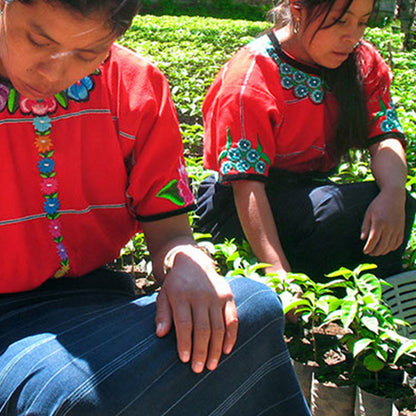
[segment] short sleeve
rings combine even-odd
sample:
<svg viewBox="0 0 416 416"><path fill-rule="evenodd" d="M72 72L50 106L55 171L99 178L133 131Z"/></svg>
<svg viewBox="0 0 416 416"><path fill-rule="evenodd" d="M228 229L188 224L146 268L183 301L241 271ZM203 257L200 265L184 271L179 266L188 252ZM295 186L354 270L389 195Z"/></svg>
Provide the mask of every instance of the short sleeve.
<svg viewBox="0 0 416 416"><path fill-rule="evenodd" d="M359 61L361 65L363 77L364 91L367 101L369 117L369 135L368 146L387 138L398 138L405 145L405 136L394 106L390 93L390 89L392 78L392 73L387 64L373 46L364 41L357 52Z"/></svg>
<svg viewBox="0 0 416 416"><path fill-rule="evenodd" d="M122 74L127 74L125 79L119 79L117 87L118 95L118 121L120 129L125 132L129 130L129 135L124 134L123 140L129 140L132 150L129 154L127 166L129 176L128 180L127 195L132 211L139 221L152 221L187 212L194 208L194 198L190 188L183 155L183 145L176 113L171 97L167 81L163 74L152 64L142 59L136 67L131 65L131 55L128 62L124 62Z"/></svg>
<svg viewBox="0 0 416 416"><path fill-rule="evenodd" d="M205 167L218 171L222 176L223 182L241 179L247 179L265 181L276 151L275 139L280 115L275 97L271 94L265 81L265 75L257 64L255 56L251 57L237 54L220 72L207 94L203 107L205 129L204 150L204 161Z"/></svg>

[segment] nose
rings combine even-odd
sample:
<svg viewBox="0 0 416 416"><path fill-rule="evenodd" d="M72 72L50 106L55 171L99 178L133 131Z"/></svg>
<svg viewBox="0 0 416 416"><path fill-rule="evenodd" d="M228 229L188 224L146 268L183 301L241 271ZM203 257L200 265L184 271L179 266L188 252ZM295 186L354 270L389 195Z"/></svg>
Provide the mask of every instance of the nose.
<svg viewBox="0 0 416 416"><path fill-rule="evenodd" d="M358 24L350 24L345 27L345 31L343 35L343 40L347 42L351 45L355 45L362 37L363 36L365 27L364 28Z"/></svg>
<svg viewBox="0 0 416 416"><path fill-rule="evenodd" d="M50 83L54 83L60 80L64 79L67 65L66 64L67 57L62 54L56 54L49 57L38 64L36 69L39 75Z"/></svg>

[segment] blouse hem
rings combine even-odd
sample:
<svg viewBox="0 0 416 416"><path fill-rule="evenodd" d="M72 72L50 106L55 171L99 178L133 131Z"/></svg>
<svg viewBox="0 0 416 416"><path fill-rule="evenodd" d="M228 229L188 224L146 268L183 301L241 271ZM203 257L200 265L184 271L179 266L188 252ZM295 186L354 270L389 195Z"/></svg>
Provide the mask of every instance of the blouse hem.
<svg viewBox="0 0 416 416"><path fill-rule="evenodd" d="M196 209L196 205L192 203L192 205L172 211L162 213L153 215L147 216L136 215L136 219L141 222L150 222L159 220L179 215L183 214Z"/></svg>

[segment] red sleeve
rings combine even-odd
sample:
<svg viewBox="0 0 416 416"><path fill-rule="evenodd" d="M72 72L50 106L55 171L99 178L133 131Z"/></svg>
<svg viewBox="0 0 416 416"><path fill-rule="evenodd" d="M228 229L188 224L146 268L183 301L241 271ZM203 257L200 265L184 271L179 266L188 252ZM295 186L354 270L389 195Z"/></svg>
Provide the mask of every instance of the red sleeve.
<svg viewBox="0 0 416 416"><path fill-rule="evenodd" d="M275 139L280 117L276 100L269 90L266 81L266 75L257 62L258 57L243 49L221 70L210 89L204 101L203 108L205 128L204 151L204 163L207 168L219 171L223 177L224 181L243 179L265 180L276 152Z"/></svg>
<svg viewBox="0 0 416 416"><path fill-rule="evenodd" d="M129 180L127 192L133 212L140 221L151 221L164 218L191 210L194 206L194 198L189 188L188 179L183 156L183 146L176 113L171 97L167 81L163 74L152 64L134 54L119 47L120 61L118 66L123 68L115 86L118 96L117 116L120 132L130 132L128 139L125 133L123 138L130 141L132 147L127 164L129 169Z"/></svg>
<svg viewBox="0 0 416 416"><path fill-rule="evenodd" d="M369 121L369 145L376 143L387 138L399 138L405 145L405 137L391 98L390 89L392 78L392 73L387 64L375 48L367 42L362 42L357 52L363 75L364 91L368 103Z"/></svg>

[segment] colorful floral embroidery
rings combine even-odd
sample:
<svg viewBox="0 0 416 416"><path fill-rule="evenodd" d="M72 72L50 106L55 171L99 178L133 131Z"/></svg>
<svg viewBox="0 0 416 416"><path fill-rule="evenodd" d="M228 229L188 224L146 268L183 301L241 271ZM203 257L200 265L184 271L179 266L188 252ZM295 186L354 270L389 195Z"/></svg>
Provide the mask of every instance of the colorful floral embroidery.
<svg viewBox="0 0 416 416"><path fill-rule="evenodd" d="M380 127L382 131L387 133L392 131L397 130L402 133L404 132L399 120L393 103L391 101L387 107L380 97L379 101L381 110L375 115L374 122L375 122L381 118L385 118L381 122Z"/></svg>
<svg viewBox="0 0 416 416"><path fill-rule="evenodd" d="M38 135L35 139L35 145L38 151L41 152L45 152L49 151L52 147L52 140L50 136L48 135Z"/></svg>
<svg viewBox="0 0 416 416"><path fill-rule="evenodd" d="M250 169L254 169L255 173L264 174L268 165L270 165L270 158L263 152L261 144L258 139L256 149L253 148L251 141L244 139L240 139L238 143L233 145L231 135L229 129L227 131L227 143L226 150L223 150L219 156L219 163L221 166L221 173L224 175L228 174L231 170L235 170L241 173L247 173Z"/></svg>
<svg viewBox="0 0 416 416"><path fill-rule="evenodd" d="M271 44L266 50L278 66L281 78L281 84L285 90L292 90L295 97L301 99L309 96L310 100L315 104L320 104L324 101L326 87L322 79L316 76L304 72L283 61L276 52L273 46Z"/></svg>
<svg viewBox="0 0 416 416"><path fill-rule="evenodd" d="M55 244L60 261L60 265L54 276L57 278L65 276L70 270L70 263L67 250L65 246L59 209L60 209L59 190L56 170L56 163L53 157L55 152L51 135L52 125L51 114L55 112L59 105L64 109L68 108L69 100L78 101L87 101L90 96L90 92L94 87L92 76L87 76L64 91L60 92L53 97L40 100L34 100L21 96L15 88L0 83L0 112L7 108L11 115L20 110L24 115L33 114L32 122L35 132L34 144L39 156L37 167L41 178L40 187L43 197L43 208L49 221L48 230ZM100 75L100 71L96 70L93 75Z"/></svg>
<svg viewBox="0 0 416 416"><path fill-rule="evenodd" d="M157 193L157 197L167 199L179 206L184 206L189 204L193 202L194 198L189 188L188 183L188 177L186 169L181 158L180 157L178 170L179 176L179 180L173 179Z"/></svg>
<svg viewBox="0 0 416 416"><path fill-rule="evenodd" d="M58 193L58 183L55 170L56 164L54 158L53 142L50 135L51 125L51 120L47 114L42 116L35 116L33 120L36 135L34 143L39 153L38 169L41 177L40 188L44 199L43 206L46 216L49 221L48 228L52 238L55 243L60 260L60 267L55 274L55 277L62 277L70 270L68 254L63 241L62 229L59 212L60 204ZM47 103L45 106L51 109L54 107Z"/></svg>
<svg viewBox="0 0 416 416"><path fill-rule="evenodd" d="M87 76L82 79L76 83L74 84L66 90L68 97L76 101L85 101L89 99L89 92L93 87L93 82L89 76Z"/></svg>
<svg viewBox="0 0 416 416"><path fill-rule="evenodd" d="M7 105L10 92L10 89L6 86L0 83L0 112L3 111L6 106Z"/></svg>
<svg viewBox="0 0 416 416"><path fill-rule="evenodd" d="M53 113L56 109L57 105L57 100L54 98L49 98L42 100L33 100L26 98L21 98L19 103L21 111L26 114L31 113L39 116L43 116L49 113Z"/></svg>

